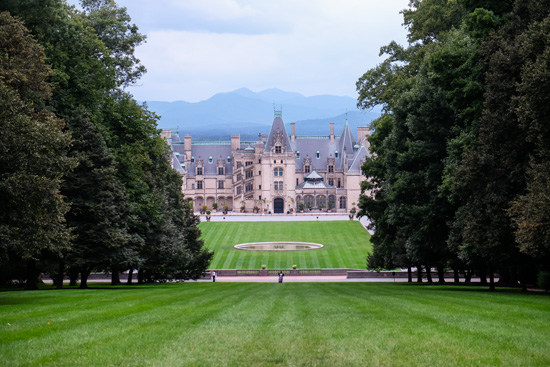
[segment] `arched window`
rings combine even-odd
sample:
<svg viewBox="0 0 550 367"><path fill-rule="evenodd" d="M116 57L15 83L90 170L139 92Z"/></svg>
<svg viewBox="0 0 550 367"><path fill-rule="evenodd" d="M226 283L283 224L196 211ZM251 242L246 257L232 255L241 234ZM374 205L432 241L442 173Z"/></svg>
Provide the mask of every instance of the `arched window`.
<svg viewBox="0 0 550 367"><path fill-rule="evenodd" d="M208 163L211 164L213 163L213 158L211 155L208 160Z"/></svg>
<svg viewBox="0 0 550 367"><path fill-rule="evenodd" d="M314 196L310 195L306 195L305 197L304 195L304 201L305 207L309 209L309 208L313 208L315 205L315 200Z"/></svg>
<svg viewBox="0 0 550 367"><path fill-rule="evenodd" d="M327 196L321 195L319 196L317 196L317 207L321 208L327 208L326 197Z"/></svg>

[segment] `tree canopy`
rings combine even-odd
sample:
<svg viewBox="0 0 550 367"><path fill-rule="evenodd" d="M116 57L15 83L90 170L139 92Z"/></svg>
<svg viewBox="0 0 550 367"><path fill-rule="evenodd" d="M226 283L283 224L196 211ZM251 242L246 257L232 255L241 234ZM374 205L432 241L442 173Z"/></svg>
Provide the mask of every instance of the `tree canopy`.
<svg viewBox="0 0 550 367"><path fill-rule="evenodd" d="M177 275L185 279L199 277L207 268L213 253L204 250L195 218L181 192L182 178L171 167L169 146L161 137L156 124L157 117L143 105L138 104L124 88L136 82L146 70L133 53L145 39L124 8L112 0L82 0L82 12L70 6L63 0L8 0L0 2L0 80L1 148L0 198L3 208L0 215L0 257L2 282L19 281L34 289L39 272L49 272L60 287L64 275L69 275L72 282L81 277L81 288L86 288L90 271L112 271L114 284L119 284L118 273L123 270L140 270L140 281L154 281Z"/></svg>
<svg viewBox="0 0 550 367"><path fill-rule="evenodd" d="M489 273L492 287L493 273L499 272L502 284L533 282L535 269L549 270L548 251L549 245L548 196L543 187L548 188L548 118L549 94L546 88L549 82L547 46L550 12L547 2L539 0L493 1L458 0L410 1L409 8L403 11L404 23L408 30L409 45L405 47L392 43L380 49L388 57L377 67L366 72L357 82L358 106L368 108L378 104L383 106L383 116L373 122L374 132L370 138L372 156L361 167L367 178L360 201L360 214L369 216L376 231L373 237L374 251L367 261L370 268L403 266L453 268L457 271L477 271L483 278Z"/></svg>

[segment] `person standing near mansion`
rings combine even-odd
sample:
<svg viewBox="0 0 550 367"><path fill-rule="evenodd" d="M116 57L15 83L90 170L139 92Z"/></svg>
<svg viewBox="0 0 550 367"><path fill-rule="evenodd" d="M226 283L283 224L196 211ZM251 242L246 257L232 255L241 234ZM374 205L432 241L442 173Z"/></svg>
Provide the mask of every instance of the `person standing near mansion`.
<svg viewBox="0 0 550 367"><path fill-rule="evenodd" d="M216 281L217 274L216 271L213 271L212 274L212 278L213 282L217 282Z"/></svg>
<svg viewBox="0 0 550 367"><path fill-rule="evenodd" d="M278 282L281 283L283 282L284 273L281 271L278 275Z"/></svg>

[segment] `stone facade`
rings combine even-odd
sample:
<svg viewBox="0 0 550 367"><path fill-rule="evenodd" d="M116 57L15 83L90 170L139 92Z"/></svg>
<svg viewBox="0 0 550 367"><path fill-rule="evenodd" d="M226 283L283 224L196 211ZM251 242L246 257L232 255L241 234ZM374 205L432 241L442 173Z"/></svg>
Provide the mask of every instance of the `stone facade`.
<svg viewBox="0 0 550 367"><path fill-rule="evenodd" d="M275 111L275 116L269 135L259 134L257 142L241 141L240 135L232 135L230 141L214 142L192 142L192 135L184 135L183 141L169 130L163 130L163 135L171 146L173 153L172 159L174 168L183 176L183 191L187 199L193 200L194 209L199 212L205 204L210 211L216 202L220 211L226 206L229 210L240 211L242 206L246 212L253 212L255 208L261 212L280 213L299 212L302 208L306 211L317 211L348 212L353 203L358 203L360 191L360 182L365 179L359 167L369 154L367 137L370 132L369 127L358 127L356 140L347 122L340 136L334 135L334 124L330 123L330 134L326 136L301 136L295 134L295 124L291 124L291 134L287 134L280 111Z"/></svg>

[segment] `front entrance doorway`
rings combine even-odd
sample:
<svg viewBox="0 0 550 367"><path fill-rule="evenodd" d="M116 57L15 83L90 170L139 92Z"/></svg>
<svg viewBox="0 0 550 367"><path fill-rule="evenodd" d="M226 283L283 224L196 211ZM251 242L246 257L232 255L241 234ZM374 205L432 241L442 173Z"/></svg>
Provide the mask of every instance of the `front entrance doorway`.
<svg viewBox="0 0 550 367"><path fill-rule="evenodd" d="M284 200L281 198L278 198L274 199L274 212L275 214L280 213L284 213Z"/></svg>

